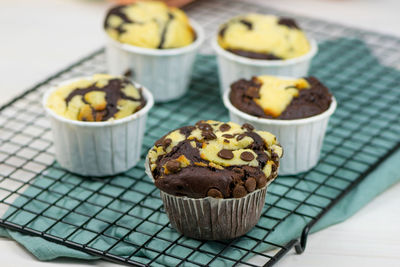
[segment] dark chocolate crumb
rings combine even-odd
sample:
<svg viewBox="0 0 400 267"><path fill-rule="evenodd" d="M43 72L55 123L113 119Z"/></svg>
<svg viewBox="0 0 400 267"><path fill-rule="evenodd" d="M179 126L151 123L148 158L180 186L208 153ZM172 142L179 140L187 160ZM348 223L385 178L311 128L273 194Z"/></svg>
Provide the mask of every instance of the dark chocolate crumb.
<svg viewBox="0 0 400 267"><path fill-rule="evenodd" d="M171 160L166 163L166 167L169 172L174 173L178 172L180 169L180 163L176 160Z"/></svg>
<svg viewBox="0 0 400 267"><path fill-rule="evenodd" d="M233 192L232 193L234 198L239 198L244 197L247 193L247 192L244 186L240 185L237 185L233 190Z"/></svg>
<svg viewBox="0 0 400 267"><path fill-rule="evenodd" d="M208 189L207 196L217 198L223 198L223 196L221 192L218 189L212 188L209 190Z"/></svg>
<svg viewBox="0 0 400 267"><path fill-rule="evenodd" d="M257 184L257 188L262 188L266 185L267 181L266 177L264 176L262 177L260 177Z"/></svg>
<svg viewBox="0 0 400 267"><path fill-rule="evenodd" d="M256 179L252 177L251 177L247 178L247 179L245 183L245 186L248 192L253 192L256 188Z"/></svg>

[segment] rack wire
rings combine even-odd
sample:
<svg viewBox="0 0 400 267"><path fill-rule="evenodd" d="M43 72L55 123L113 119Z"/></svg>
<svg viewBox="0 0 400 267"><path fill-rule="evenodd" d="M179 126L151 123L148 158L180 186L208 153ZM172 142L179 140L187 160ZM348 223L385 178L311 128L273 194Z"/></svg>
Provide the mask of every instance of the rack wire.
<svg viewBox="0 0 400 267"><path fill-rule="evenodd" d="M55 242L112 261L139 266L148 266L160 263L176 266L233 265L240 264L246 266L273 265L295 246L297 253L304 252L308 233L315 223L386 158L399 149L400 145L400 73L397 69L400 65L400 38L369 32L305 17L295 16L301 26L319 42L319 53L313 62L311 73L319 78L331 89L339 104L336 112L331 119L319 164L312 170L301 175L280 177L270 186L264 210L257 226L243 237L228 241L200 241L187 238L177 233L171 226L164 212L158 191L144 173L143 160L135 167L123 174L105 179L82 177L66 172L55 161L50 129L41 106L41 97L44 91L66 79L105 71L104 50L99 50L40 83L0 108L0 226ZM228 120L227 112L223 106L219 96L216 61L212 55L200 55L197 59L189 92L182 99L164 104L158 104L150 111L141 159L157 139L168 131L184 125L192 124L201 119ZM230 17L246 11L255 11L289 16L293 15L238 1L217 1L205 0L189 5L186 9L190 16L202 24L210 37L216 30L216 26ZM305 227L297 233L298 238L281 243L274 242L271 237L284 224L294 219ZM210 47L206 44L201 50L210 54Z"/></svg>

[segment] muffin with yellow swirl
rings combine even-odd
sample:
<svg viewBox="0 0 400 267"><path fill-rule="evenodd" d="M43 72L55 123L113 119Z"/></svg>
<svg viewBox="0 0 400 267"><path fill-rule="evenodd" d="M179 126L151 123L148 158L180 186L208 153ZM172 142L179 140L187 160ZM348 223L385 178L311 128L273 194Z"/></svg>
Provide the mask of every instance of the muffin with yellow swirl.
<svg viewBox="0 0 400 267"><path fill-rule="evenodd" d="M194 238L211 240L222 239L230 239L244 234L252 228L258 221L264 204L267 185L276 178L282 149L274 135L268 132L255 130L250 124L239 125L231 122L210 121L200 121L193 126L182 127L167 134L156 142L154 146L148 153L147 168L149 176L153 179L156 186L160 189L165 208L173 227L183 234Z"/></svg>
<svg viewBox="0 0 400 267"><path fill-rule="evenodd" d="M153 99L151 94L146 88L131 82L126 77L98 74L91 77L79 78L65 82L51 89L44 95L43 104L50 118L57 161L64 168L74 173L87 176L108 176L123 172L134 166L140 158L140 151L148 112L153 104Z"/></svg>
<svg viewBox="0 0 400 267"><path fill-rule="evenodd" d="M108 35L119 42L146 48L163 49L183 47L192 43L195 38L195 34L185 13L180 9L173 7L168 7L164 2L149 1L145 2L139 2L129 5L116 6L109 10L105 19L104 27Z"/></svg>
<svg viewBox="0 0 400 267"><path fill-rule="evenodd" d="M54 91L49 97L47 101L47 106L57 114L71 120L86 121L93 122L104 121L123 118L133 114L143 108L146 102L143 96L141 88L136 88L127 78L101 74L85 79L81 79L63 86Z"/></svg>
<svg viewBox="0 0 400 267"><path fill-rule="evenodd" d="M258 129L272 132L276 135L285 149L285 154L280 163L280 174L285 175L302 173L311 169L318 163L319 157L330 116L334 113L337 104L335 99L328 89L323 83L313 76L301 78L280 77L268 75L261 75L248 79L241 79L231 84L230 90L225 92L223 99L224 105L228 108L231 120L238 123L251 123Z"/></svg>
<svg viewBox="0 0 400 267"><path fill-rule="evenodd" d="M242 78L249 79L254 76L263 75L274 75L296 77L306 76L310 66L311 60L317 52L317 45L315 41L307 36L294 19L271 15L251 13L235 17L220 26L219 30L214 39L213 46L218 55L219 77L220 77L221 93L229 89L230 85L234 82Z"/></svg>
<svg viewBox="0 0 400 267"><path fill-rule="evenodd" d="M257 59L278 60L295 58L304 55L310 51L310 45L305 34L293 19L287 18L282 18L272 15L248 14L242 16L236 17L224 24L220 29L218 36L218 43L222 48L240 56Z"/></svg>
<svg viewBox="0 0 400 267"><path fill-rule="evenodd" d="M108 72L117 75L129 74L129 78L147 87L153 94L156 102L165 102L179 98L186 93L190 81L192 69L197 51L204 40L204 34L202 28L196 23L188 18L182 10L174 7L168 7L164 2L152 1L141 1L126 5L119 5L112 8L106 14L103 26L106 38L106 55Z"/></svg>

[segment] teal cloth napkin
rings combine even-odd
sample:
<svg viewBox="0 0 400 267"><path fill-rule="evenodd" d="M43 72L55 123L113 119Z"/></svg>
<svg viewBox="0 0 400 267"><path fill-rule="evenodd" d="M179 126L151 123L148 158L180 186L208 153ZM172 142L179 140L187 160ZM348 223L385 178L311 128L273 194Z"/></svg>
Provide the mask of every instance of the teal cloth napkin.
<svg viewBox="0 0 400 267"><path fill-rule="evenodd" d="M395 167L400 161L400 151L397 151L370 174L361 183L336 205L311 229L314 232L343 221L355 213L375 197L400 180L400 175ZM39 237L34 237L0 227L0 235L12 238L22 245L40 260L46 261L61 257L66 257L93 260L99 258L52 242ZM279 244L284 244L293 239L298 237L307 222L302 216L291 215L269 235L268 241ZM149 262L157 253L144 249L131 259L145 263ZM135 250L131 244L123 243L111 251L118 255L125 256L129 255ZM194 253L190 260L201 263L207 263L212 257L204 253ZM191 251L183 246L176 246L167 253L183 257ZM162 256L155 261L160 264L172 266L176 265L177 260L172 257ZM41 219L34 225L30 225L36 229L45 229L54 221ZM210 242L202 249L217 252L224 247L216 242ZM83 242L93 236L88 232L78 232L74 241ZM109 247L112 240L99 239L93 246L100 249ZM20 213L11 220L16 223L23 223L30 218L29 214ZM254 244L254 240L248 239L239 239L235 245L251 248ZM147 236L137 233L132 236L130 240L139 244L146 241ZM65 225L60 224L54 231L59 236L66 234L71 230ZM168 229L162 233L163 237L173 240L179 236L174 230ZM239 249L233 249L229 251L229 257L235 257L240 258L244 252ZM183 238L182 243L194 247L200 243L199 241ZM256 250L260 252L266 251L275 247L262 243ZM45 186L48 181L45 177L38 177L35 184L39 186ZM160 239L154 241L154 246L160 249L168 244ZM109 232L121 237L125 234L122 229L114 229ZM101 230L101 222L92 222L93 226L87 225L88 228ZM142 226L150 232L155 232L159 228L153 225ZM37 189L28 188L25 195L37 195ZM159 214L155 221L164 222L168 219L163 214ZM227 262L215 261L213 266L220 266L231 265ZM54 210L52 216L62 216L62 210ZM16 206L24 204L25 200L20 198L15 201ZM93 182L90 187L94 189L100 186L101 182ZM260 233L255 229L248 234L255 237ZM126 221L127 225L134 226L140 221L131 222ZM69 206L67 202L58 204L73 208L73 204ZM280 177L279 179L291 181L289 177ZM110 220L115 218L112 213L107 215ZM145 210L137 210L141 214L146 215ZM70 218L74 221L79 223L79 218ZM261 221L260 224L265 226L269 223ZM5 216L15 209L10 208ZM128 220L134 220L131 216ZM80 195L81 191L75 194ZM314 204L322 204L317 202Z"/></svg>
<svg viewBox="0 0 400 267"><path fill-rule="evenodd" d="M82 244L89 244L89 247L124 257L135 254L129 259L143 263L149 263L153 266L162 265L174 266L180 261L170 255L183 258L187 257L192 262L199 264L207 264L214 257L209 253L220 253L232 259L249 258L255 254L245 252L256 245L256 239L267 234L266 230L258 227L250 231L247 237L237 238L228 249L220 242L204 242L182 237L172 228L162 226L168 223L168 218L162 210L162 202L159 198L158 191L147 177L143 176L143 160L126 174L103 180L90 180L67 173L51 165L41 176L36 177L34 183L23 192L13 203L13 207L9 208L3 218L9 217L7 221L22 225L28 223L28 227ZM379 194L400 180L398 165L400 161L400 151L396 151L372 172L353 190L327 213L311 230L314 232L345 220L356 212ZM279 178L269 186L266 201L269 217L262 217L258 225L268 228L275 228L268 236L269 242L283 245L293 239L299 237L304 226L309 222L310 218L292 214L276 226L277 220L272 219L285 217L288 212L271 206L298 178L288 176ZM14 239L40 260L50 260L60 257L66 257L92 260L99 258L40 238L22 234L8 229L0 228L0 235ZM331 56L329 47L346 46L350 43L365 47L364 56L374 58L361 41L340 39L321 44L319 54L314 62L316 66ZM315 184L324 180L324 176L313 176L311 172L307 180L302 181L298 186L309 191L314 190ZM399 76L398 71L382 66L374 59L374 70ZM304 205L298 211L314 217L321 210L309 205ZM228 266L234 264L227 259L219 259L212 262L211 266ZM313 197L306 202L320 206L326 206L326 199ZM257 253L276 248L268 243L261 242L256 249ZM302 191L292 190L290 197L301 201L307 197ZM285 200L278 204L290 211L298 202ZM334 196L335 192L330 192L331 188L321 188L320 194ZM210 112L219 114L223 107L210 107L205 113ZM346 184L332 178L332 182L337 187L346 188ZM155 138L146 136L145 144L146 148L150 147ZM205 62L215 68L215 59L211 58ZM329 167L321 164L317 167L329 173ZM314 66L312 73L318 76L319 68ZM166 104L155 107L161 110L169 108ZM334 126L339 119L333 116L331 121ZM349 173L347 178L351 180L357 177ZM167 255L162 255L157 252L165 249ZM327 81L328 85L334 87L334 81ZM34 214L39 212L43 214L37 219ZM338 111L340 114L340 94L337 98L339 103ZM176 244L171 246L169 240L176 240ZM229 119L225 112L221 120ZM201 253L190 248L201 248ZM161 137L162 132L152 133ZM51 188L50 192L39 188ZM178 123L181 115L176 114ZM343 159L337 158L337 165ZM24 205L24 210L16 209ZM111 225L105 222L117 222ZM219 93L214 91L216 98ZM61 178L56 180L48 177ZM217 108L216 113L211 108ZM363 157L360 151L357 155ZM153 116L149 116L150 123ZM98 236L99 231L104 234ZM145 248L138 248L145 244ZM84 229L78 227L83 225ZM155 234L155 238L150 237Z"/></svg>

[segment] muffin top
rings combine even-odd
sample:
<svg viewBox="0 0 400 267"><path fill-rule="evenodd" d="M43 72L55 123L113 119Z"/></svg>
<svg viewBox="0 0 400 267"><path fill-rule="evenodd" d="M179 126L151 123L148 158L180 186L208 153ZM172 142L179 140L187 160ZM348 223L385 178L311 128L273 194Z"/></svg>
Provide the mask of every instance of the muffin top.
<svg viewBox="0 0 400 267"><path fill-rule="evenodd" d="M95 121L105 121L115 119L120 119L130 115L136 112L145 106L146 102L143 97L141 89L134 86L127 78L114 76L103 74L97 74L90 78L82 79L60 87L53 91L50 95L47 101L47 107L51 109L57 114L66 118L73 120L94 122Z"/></svg>
<svg viewBox="0 0 400 267"><path fill-rule="evenodd" d="M167 193L178 196L185 196L193 198L203 198L208 196L216 198L240 198L253 191L263 187L277 176L277 171L279 164L279 160L282 155L282 149L275 136L268 132L254 130L253 126L246 124L242 126L232 122L224 123L210 120L197 122L194 126L188 126L180 128L169 133L157 141L148 154L149 165L158 188Z"/></svg>
<svg viewBox="0 0 400 267"><path fill-rule="evenodd" d="M187 17L183 11L177 8L169 7L164 2L149 1L147 2L137 2L130 5L124 5L116 6L109 10L104 21L104 27L108 35L112 38L120 42L140 47L158 49L179 48L191 44L195 38L195 33L190 25Z"/></svg>
<svg viewBox="0 0 400 267"><path fill-rule="evenodd" d="M274 60L290 59L304 55L310 51L310 45L304 33L299 27L293 19L274 16L275 15L248 14L233 18L221 26L218 36L218 43L222 48L240 56L257 59Z"/></svg>
<svg viewBox="0 0 400 267"><path fill-rule="evenodd" d="M332 100L332 96L329 91L317 78L313 77L294 79L287 79L271 76L258 76L248 80L242 79L232 84L229 99L233 106L246 113L259 117L271 119L277 119L288 120L305 118L320 114L329 108Z"/></svg>

